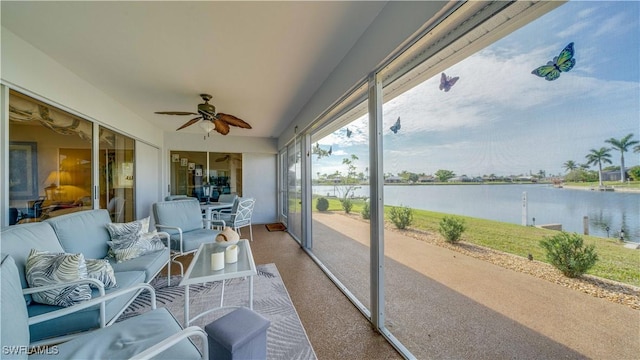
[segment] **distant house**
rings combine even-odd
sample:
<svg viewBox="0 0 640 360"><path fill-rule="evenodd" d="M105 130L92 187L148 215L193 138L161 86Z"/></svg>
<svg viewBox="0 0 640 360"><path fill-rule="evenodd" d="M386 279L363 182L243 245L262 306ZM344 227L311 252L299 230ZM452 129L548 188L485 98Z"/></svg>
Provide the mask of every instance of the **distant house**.
<svg viewBox="0 0 640 360"><path fill-rule="evenodd" d="M401 177L397 176L390 176L386 178L385 177L385 182L388 183L399 183L403 181L403 179Z"/></svg>
<svg viewBox="0 0 640 360"><path fill-rule="evenodd" d="M418 178L417 182L420 183L435 182L436 180L436 178L435 177L431 175L426 175L428 176L422 176Z"/></svg>
<svg viewBox="0 0 640 360"><path fill-rule="evenodd" d="M603 171L602 174L602 180L605 181L620 181L621 179L621 174L620 170L615 170L613 171Z"/></svg>

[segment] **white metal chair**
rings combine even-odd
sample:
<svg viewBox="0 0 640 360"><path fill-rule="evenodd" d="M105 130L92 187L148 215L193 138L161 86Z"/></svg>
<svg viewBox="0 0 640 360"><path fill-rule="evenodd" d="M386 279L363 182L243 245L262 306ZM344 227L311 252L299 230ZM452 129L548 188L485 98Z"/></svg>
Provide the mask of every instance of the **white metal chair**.
<svg viewBox="0 0 640 360"><path fill-rule="evenodd" d="M235 230L240 234L240 228L248 226L250 233L250 240L253 241L252 235L251 220L255 202L255 198L238 198L234 203L234 205L230 213L218 212L216 215L219 220L223 220L227 226L229 226Z"/></svg>

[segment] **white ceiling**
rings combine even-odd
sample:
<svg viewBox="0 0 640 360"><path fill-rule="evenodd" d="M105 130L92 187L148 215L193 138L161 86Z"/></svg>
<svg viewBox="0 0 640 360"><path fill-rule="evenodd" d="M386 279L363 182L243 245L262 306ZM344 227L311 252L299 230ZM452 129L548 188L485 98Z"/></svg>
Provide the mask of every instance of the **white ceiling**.
<svg viewBox="0 0 640 360"><path fill-rule="evenodd" d="M1 1L1 25L5 27L140 116L167 131L172 131L192 117L157 115L154 111L196 111L200 93L212 94L217 111L232 114L250 123L254 129L231 128L230 136L278 137L368 27L385 5L387 1L251 2L90 2L23 2ZM179 131L200 132L199 126L192 126Z"/></svg>

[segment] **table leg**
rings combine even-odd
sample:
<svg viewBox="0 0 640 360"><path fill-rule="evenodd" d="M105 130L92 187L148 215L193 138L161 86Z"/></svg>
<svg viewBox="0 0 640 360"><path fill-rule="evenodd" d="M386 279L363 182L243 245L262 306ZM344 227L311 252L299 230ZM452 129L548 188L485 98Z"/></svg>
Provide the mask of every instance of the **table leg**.
<svg viewBox="0 0 640 360"><path fill-rule="evenodd" d="M225 289L225 280L222 280L222 286L220 302L220 307L223 307L224 289Z"/></svg>
<svg viewBox="0 0 640 360"><path fill-rule="evenodd" d="M187 328L189 325L189 285L185 285L185 292L184 301L185 299L184 306L184 328Z"/></svg>
<svg viewBox="0 0 640 360"><path fill-rule="evenodd" d="M249 301L250 309L253 310L253 276L250 276L249 285Z"/></svg>

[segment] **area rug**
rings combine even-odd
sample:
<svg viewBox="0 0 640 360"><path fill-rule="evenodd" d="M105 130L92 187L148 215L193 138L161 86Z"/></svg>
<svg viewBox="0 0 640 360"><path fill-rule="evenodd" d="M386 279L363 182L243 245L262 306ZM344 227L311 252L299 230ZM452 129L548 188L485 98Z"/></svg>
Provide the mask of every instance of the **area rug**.
<svg viewBox="0 0 640 360"><path fill-rule="evenodd" d="M253 309L271 321L267 334L267 359L313 359L317 358L278 271L275 264L256 265L257 274L254 278L254 296ZM151 283L156 290L156 299L157 307L166 307L184 327L184 287L174 286L180 282L180 276L173 276L171 280L172 286L167 287L166 277L156 278ZM190 313L192 318L197 314L220 304L221 282L211 282L206 284L190 286ZM248 306L248 293L249 279L239 279L226 280L224 292L224 306ZM148 293L142 293L125 311L119 321L150 310L150 298ZM190 324L202 327L234 309L223 309L206 315ZM200 346L199 341L194 338L194 342Z"/></svg>
<svg viewBox="0 0 640 360"><path fill-rule="evenodd" d="M265 225L268 231L272 232L275 231L284 231L287 229L283 224L279 223L274 223L270 224L267 224Z"/></svg>

